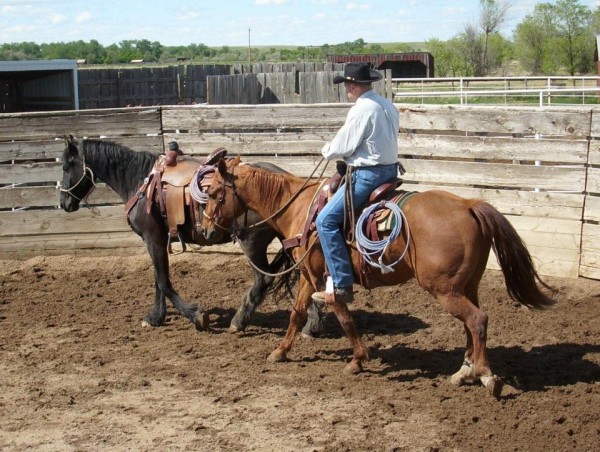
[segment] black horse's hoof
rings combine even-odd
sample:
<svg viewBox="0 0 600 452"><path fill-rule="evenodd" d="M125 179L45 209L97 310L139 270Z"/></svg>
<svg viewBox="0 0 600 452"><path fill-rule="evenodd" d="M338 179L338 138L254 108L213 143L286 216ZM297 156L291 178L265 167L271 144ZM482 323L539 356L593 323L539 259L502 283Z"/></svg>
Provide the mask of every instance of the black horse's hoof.
<svg viewBox="0 0 600 452"><path fill-rule="evenodd" d="M209 329L209 327L210 317L208 313L204 312L200 312L196 314L194 321L195 326L197 331L205 331Z"/></svg>

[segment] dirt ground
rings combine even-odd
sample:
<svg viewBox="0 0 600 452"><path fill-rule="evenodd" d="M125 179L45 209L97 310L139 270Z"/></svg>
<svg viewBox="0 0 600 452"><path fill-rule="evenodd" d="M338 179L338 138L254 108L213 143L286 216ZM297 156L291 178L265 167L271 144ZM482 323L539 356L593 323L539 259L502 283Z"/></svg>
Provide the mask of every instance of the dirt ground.
<svg viewBox="0 0 600 452"><path fill-rule="evenodd" d="M153 303L152 271L148 256L93 258L67 256L36 258L25 261L0 261L0 450L86 451L91 450L240 450L309 451L367 450L398 451L600 451L600 281L547 278L560 291L556 307L540 313L516 305L507 296L500 273L487 271L480 289L482 307L489 315L489 355L496 373L507 383L499 402L490 397L482 386L453 387L447 379L460 367L464 350L463 326L444 312L437 302L415 284L367 291L360 289L351 309L373 357L361 375L349 376L342 373L351 348L331 312L327 314L325 336L316 340L298 339L286 363L271 364L265 359L281 340L288 322L290 302L267 299L244 334L231 334L226 329L243 293L251 284L251 274L243 256L229 246L175 256L172 260L172 280L185 299L199 301L211 314L211 332L198 332L170 306L166 324L159 328L142 327L141 321Z"/></svg>

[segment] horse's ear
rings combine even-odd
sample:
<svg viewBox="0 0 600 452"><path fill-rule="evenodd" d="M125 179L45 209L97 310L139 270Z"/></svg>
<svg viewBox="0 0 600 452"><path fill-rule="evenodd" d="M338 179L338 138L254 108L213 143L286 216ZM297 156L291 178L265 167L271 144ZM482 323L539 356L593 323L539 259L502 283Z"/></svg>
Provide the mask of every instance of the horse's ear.
<svg viewBox="0 0 600 452"><path fill-rule="evenodd" d="M226 176L228 167L227 163L225 159L221 158L217 163L217 168L221 176L224 177Z"/></svg>
<svg viewBox="0 0 600 452"><path fill-rule="evenodd" d="M73 135L69 134L70 135L65 135L64 140L65 138L65 145L68 147L77 147L79 143L78 142L78 141Z"/></svg>
<svg viewBox="0 0 600 452"><path fill-rule="evenodd" d="M238 166L240 164L241 160L241 156L239 155L232 159L231 160L230 166Z"/></svg>

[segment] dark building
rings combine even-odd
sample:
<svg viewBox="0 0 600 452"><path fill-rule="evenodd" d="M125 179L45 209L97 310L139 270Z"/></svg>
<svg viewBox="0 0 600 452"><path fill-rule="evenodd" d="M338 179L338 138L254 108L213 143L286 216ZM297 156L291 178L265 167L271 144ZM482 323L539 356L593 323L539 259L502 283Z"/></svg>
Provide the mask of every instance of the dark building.
<svg viewBox="0 0 600 452"><path fill-rule="evenodd" d="M372 64L374 69L384 70L389 69L392 71L392 78L430 78L434 77L434 58L429 52L409 52L407 53L391 53L367 54L331 55L327 57L329 62L337 63L360 62L367 62Z"/></svg>
<svg viewBox="0 0 600 452"><path fill-rule="evenodd" d="M78 109L78 94L77 63L73 60L39 60L35 61L0 61L0 113L65 110Z"/></svg>

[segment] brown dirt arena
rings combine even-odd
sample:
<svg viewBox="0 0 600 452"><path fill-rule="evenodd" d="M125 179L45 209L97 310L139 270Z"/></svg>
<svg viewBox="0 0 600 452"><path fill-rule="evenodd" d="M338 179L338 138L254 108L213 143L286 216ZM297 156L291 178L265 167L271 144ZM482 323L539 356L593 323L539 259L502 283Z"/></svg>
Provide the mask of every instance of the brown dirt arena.
<svg viewBox="0 0 600 452"><path fill-rule="evenodd" d="M383 451L600 451L600 281L547 278L560 291L556 308L536 313L514 304L507 296L500 272L487 271L480 290L482 307L490 315L488 351L495 371L507 383L500 401L493 400L481 386L453 387L447 379L460 367L465 342L461 324L444 312L436 302L415 284L369 291L361 290L351 308L373 357L359 376L347 376L342 372L351 349L331 312L327 314L325 338L297 341L286 363L270 364L265 360L281 339L288 322L290 302L268 298L245 333L234 335L226 331L243 292L251 285L251 274L243 256L231 245L172 257L172 280L183 296L201 303L211 314L211 332L198 332L170 307L165 327L143 328L140 322L153 303L152 268L147 255L107 258L41 257L23 261L0 260L0 449L6 451L166 450Z"/></svg>

